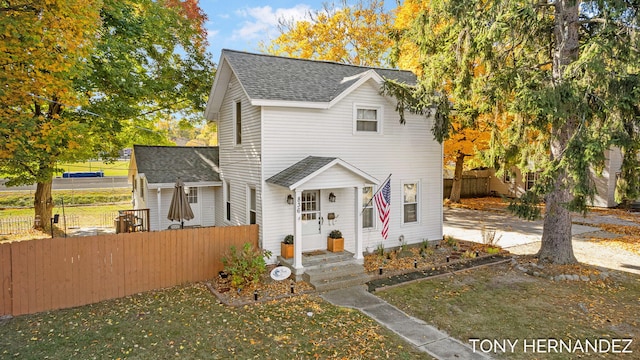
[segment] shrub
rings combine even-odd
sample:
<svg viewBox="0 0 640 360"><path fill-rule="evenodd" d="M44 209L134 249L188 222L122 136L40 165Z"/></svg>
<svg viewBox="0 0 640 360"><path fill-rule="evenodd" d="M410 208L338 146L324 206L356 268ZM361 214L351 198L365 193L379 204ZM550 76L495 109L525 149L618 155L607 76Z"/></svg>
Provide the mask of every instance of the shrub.
<svg viewBox="0 0 640 360"><path fill-rule="evenodd" d="M289 245L294 243L294 236L290 234L285 236L282 242L285 244L289 244Z"/></svg>
<svg viewBox="0 0 640 360"><path fill-rule="evenodd" d="M231 246L230 250L222 259L225 272L231 276L231 285L237 288L249 284L254 284L258 282L263 274L266 273L266 265L265 256L267 259L271 257L271 252L254 248L250 243L245 243L240 251L235 246Z"/></svg>
<svg viewBox="0 0 640 360"><path fill-rule="evenodd" d="M445 245L446 245L452 248L457 248L459 245L457 240L452 236L446 236L444 241Z"/></svg>
<svg viewBox="0 0 640 360"><path fill-rule="evenodd" d="M382 257L383 256L385 252L384 246L381 242L380 244L378 244L375 250L375 252L378 256Z"/></svg>
<svg viewBox="0 0 640 360"><path fill-rule="evenodd" d="M329 235L329 237L333 239L337 239L342 238L342 234L340 230L332 230Z"/></svg>

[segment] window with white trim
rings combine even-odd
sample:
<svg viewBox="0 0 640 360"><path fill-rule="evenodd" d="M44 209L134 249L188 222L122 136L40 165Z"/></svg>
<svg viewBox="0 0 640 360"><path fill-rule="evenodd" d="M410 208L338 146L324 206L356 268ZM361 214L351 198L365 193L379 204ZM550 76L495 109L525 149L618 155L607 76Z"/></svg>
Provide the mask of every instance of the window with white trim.
<svg viewBox="0 0 640 360"><path fill-rule="evenodd" d="M363 229L374 228L375 224L374 219L374 210L373 191L373 187L367 186L362 188L362 225Z"/></svg>
<svg viewBox="0 0 640 360"><path fill-rule="evenodd" d="M418 222L419 198L419 182L404 182L403 185L403 223L413 223Z"/></svg>
<svg viewBox="0 0 640 360"><path fill-rule="evenodd" d="M234 135L235 145L240 145L242 142L242 105L241 101L236 101L234 104Z"/></svg>
<svg viewBox="0 0 640 360"><path fill-rule="evenodd" d="M198 203L198 188L196 187L189 187L188 190L187 195L188 201L190 204L194 204Z"/></svg>
<svg viewBox="0 0 640 360"><path fill-rule="evenodd" d="M231 203L230 198L231 200L230 184L229 182L225 182L225 190L224 194L225 200L225 212L226 220L229 221L231 220Z"/></svg>
<svg viewBox="0 0 640 360"><path fill-rule="evenodd" d="M382 107L377 106L373 106L359 105L355 104L354 107L354 132L361 133L381 133L381 125Z"/></svg>
<svg viewBox="0 0 640 360"><path fill-rule="evenodd" d="M145 196L144 179L145 178L141 178L143 177L139 178L139 184L140 194L140 198L144 200Z"/></svg>
<svg viewBox="0 0 640 360"><path fill-rule="evenodd" d="M248 192L248 215L249 213L248 219L248 223L251 224L256 224L257 218L257 198L256 191L255 187L249 187Z"/></svg>
<svg viewBox="0 0 640 360"><path fill-rule="evenodd" d="M534 186L538 176L536 172L531 172L531 171L526 173L525 191L527 191L531 189Z"/></svg>

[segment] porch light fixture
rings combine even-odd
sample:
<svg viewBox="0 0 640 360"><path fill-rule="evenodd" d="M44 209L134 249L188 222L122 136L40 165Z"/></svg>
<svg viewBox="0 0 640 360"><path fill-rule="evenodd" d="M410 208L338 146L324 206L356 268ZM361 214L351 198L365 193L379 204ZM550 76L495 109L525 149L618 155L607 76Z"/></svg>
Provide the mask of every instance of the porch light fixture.
<svg viewBox="0 0 640 360"><path fill-rule="evenodd" d="M286 199L287 204L292 205L294 201L293 196L290 194L289 194Z"/></svg>
<svg viewBox="0 0 640 360"><path fill-rule="evenodd" d="M329 201L331 202L335 202L336 200L336 196L332 191L329 195Z"/></svg>

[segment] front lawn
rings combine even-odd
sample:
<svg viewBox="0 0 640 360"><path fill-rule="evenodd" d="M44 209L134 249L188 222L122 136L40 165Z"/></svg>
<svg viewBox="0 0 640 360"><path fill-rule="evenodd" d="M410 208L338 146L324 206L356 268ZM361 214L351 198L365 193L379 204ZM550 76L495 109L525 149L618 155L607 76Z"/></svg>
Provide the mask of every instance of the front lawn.
<svg viewBox="0 0 640 360"><path fill-rule="evenodd" d="M469 339L486 340L484 344L487 350L497 341L499 345L517 342L513 354L510 350L497 356L507 359L531 359L610 358L637 359L640 354L640 277L633 274L611 271L603 281L598 270L586 265L564 266L545 265L541 268L532 266L538 276L531 276L510 264L501 264L392 288L376 294L410 314L442 329L463 342L472 345ZM609 353L605 355L592 352L556 353L552 351L544 353L542 347L533 352L530 346L525 354L525 341L529 344L542 338L542 345L554 344L550 339L585 343L599 339L633 339L630 349L633 353ZM563 274L576 274L591 279L553 281L548 278ZM520 259L526 262L536 260L532 258Z"/></svg>
<svg viewBox="0 0 640 360"><path fill-rule="evenodd" d="M76 308L20 317L0 322L0 358L57 359L101 359L105 358L150 359L251 359L326 359L331 358L364 359L433 359L426 354L418 351L358 311L332 306L315 295L302 295L290 299L235 308L220 305L205 286L198 284L151 292Z"/></svg>

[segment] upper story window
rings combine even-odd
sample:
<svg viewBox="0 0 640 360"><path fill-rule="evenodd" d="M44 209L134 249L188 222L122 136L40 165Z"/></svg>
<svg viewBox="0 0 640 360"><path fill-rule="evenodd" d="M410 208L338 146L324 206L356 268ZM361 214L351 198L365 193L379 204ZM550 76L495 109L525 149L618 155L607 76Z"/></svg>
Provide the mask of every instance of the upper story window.
<svg viewBox="0 0 640 360"><path fill-rule="evenodd" d="M235 144L239 146L242 142L242 113L241 108L242 110L242 105L241 101L237 101L234 105L234 124L235 140Z"/></svg>
<svg viewBox="0 0 640 360"><path fill-rule="evenodd" d="M356 133L381 133L381 124L382 108L375 106L369 106L359 105L355 104L354 107L354 129Z"/></svg>

